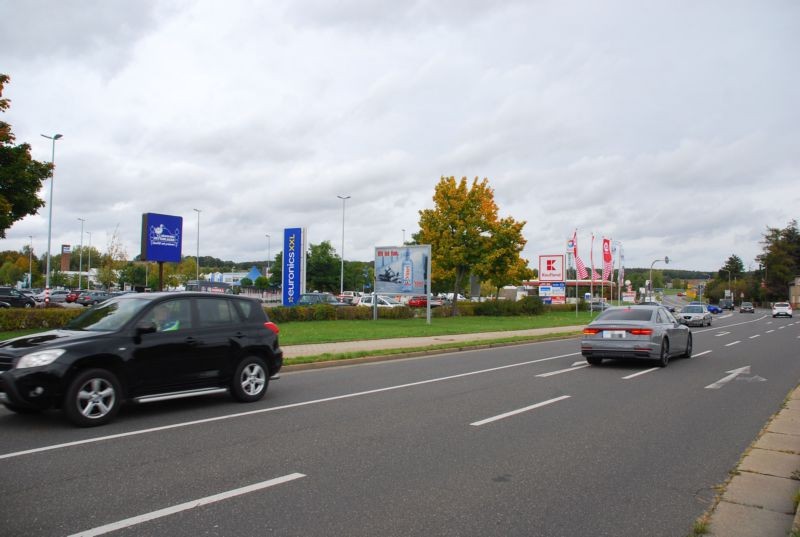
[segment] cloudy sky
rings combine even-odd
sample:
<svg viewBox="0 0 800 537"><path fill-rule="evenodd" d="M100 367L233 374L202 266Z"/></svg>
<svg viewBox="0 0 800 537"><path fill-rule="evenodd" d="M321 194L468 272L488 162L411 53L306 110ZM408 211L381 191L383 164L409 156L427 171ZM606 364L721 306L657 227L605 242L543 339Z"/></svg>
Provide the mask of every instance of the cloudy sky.
<svg viewBox="0 0 800 537"><path fill-rule="evenodd" d="M19 142L30 142L35 159L50 161L52 143L39 134L64 134L56 144L53 214L53 254L60 244L80 244L80 217L102 251L116 228L130 257L138 254L142 212L159 212L184 217L184 254L195 253L197 212L200 208L200 253L234 261L259 260L278 252L284 227L306 227L312 244L327 241L342 250L342 196L346 195L344 258L369 261L376 245L398 244L418 229L419 209L432 207L433 188L442 176L489 178L501 215L527 221L525 255L534 267L540 254L561 253L576 227L581 255L587 262L590 233L623 242L627 267L649 267L652 260L669 255L674 268L715 271L734 253L752 268L766 226L782 228L800 215L800 67L800 3L794 0L580 1L380 0L150 1L0 0L0 71L12 77L4 95L13 101L3 119L11 124ZM35 252L47 248L47 209L10 228L0 250L21 248L32 234Z"/></svg>

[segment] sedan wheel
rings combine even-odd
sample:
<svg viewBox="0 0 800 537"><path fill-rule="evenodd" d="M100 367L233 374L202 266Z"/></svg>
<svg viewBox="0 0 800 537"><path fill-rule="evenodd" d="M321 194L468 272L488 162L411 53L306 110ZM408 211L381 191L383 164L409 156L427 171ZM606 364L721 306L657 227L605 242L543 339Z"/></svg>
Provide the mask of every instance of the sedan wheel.
<svg viewBox="0 0 800 537"><path fill-rule="evenodd" d="M688 336L686 349L683 355L681 355L685 358L691 358L692 356L693 342L691 332Z"/></svg>
<svg viewBox="0 0 800 537"><path fill-rule="evenodd" d="M665 339L662 341L660 355L658 362L659 367L666 367L669 362L669 342Z"/></svg>
<svg viewBox="0 0 800 537"><path fill-rule="evenodd" d="M67 418L76 425L84 427L101 425L110 421L118 412L121 402L121 392L120 385L114 374L109 371L101 369L89 369L79 374L72 380L66 393L63 407Z"/></svg>
<svg viewBox="0 0 800 537"><path fill-rule="evenodd" d="M231 383L231 391L234 398L242 402L252 402L261 399L264 395L268 386L268 380L267 368L263 360L257 357L248 357L243 360L237 368Z"/></svg>

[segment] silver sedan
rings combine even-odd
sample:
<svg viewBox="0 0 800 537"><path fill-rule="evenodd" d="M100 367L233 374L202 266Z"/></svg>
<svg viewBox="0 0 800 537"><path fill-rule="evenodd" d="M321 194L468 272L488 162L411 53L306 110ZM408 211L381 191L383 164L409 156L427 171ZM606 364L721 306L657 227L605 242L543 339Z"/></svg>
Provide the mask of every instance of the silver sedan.
<svg viewBox="0 0 800 537"><path fill-rule="evenodd" d="M591 365L600 365L604 358L637 358L656 359L661 367L665 367L673 356L690 358L692 353L692 335L690 329L679 322L664 306L631 306L627 307L612 307L601 314L584 329L581 344L581 353Z"/></svg>
<svg viewBox="0 0 800 537"><path fill-rule="evenodd" d="M712 314L705 305L699 305L695 304L686 306L677 315L678 321L688 326L711 326L712 322Z"/></svg>

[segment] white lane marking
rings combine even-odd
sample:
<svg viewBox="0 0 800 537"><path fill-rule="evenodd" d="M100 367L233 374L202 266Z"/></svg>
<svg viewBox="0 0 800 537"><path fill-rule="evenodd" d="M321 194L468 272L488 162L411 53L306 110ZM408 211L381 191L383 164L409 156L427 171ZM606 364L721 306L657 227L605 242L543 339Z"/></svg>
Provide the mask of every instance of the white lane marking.
<svg viewBox="0 0 800 537"><path fill-rule="evenodd" d="M396 390L471 376L558 359L579 355L579 352L566 354L502 366L404 384L369 390L279 406L202 419L105 436L92 438L9 453L0 455L0 460L12 458L30 454L104 441L202 424L294 408L329 402Z"/></svg>
<svg viewBox="0 0 800 537"><path fill-rule="evenodd" d="M660 367L655 367L653 368L644 370L621 378L624 380L626 380L630 379L661 369Z"/></svg>
<svg viewBox="0 0 800 537"><path fill-rule="evenodd" d="M741 343L741 341L739 340L732 342L725 345L727 347L735 345Z"/></svg>
<svg viewBox="0 0 800 537"><path fill-rule="evenodd" d="M755 334L757 335L750 336L749 339L752 339L760 337L760 334Z"/></svg>
<svg viewBox="0 0 800 537"><path fill-rule="evenodd" d="M778 330L783 329L785 328L785 326L781 326L777 328L780 329Z"/></svg>
<svg viewBox="0 0 800 537"><path fill-rule="evenodd" d="M708 350L700 353L694 354L693 353L693 357L697 357L708 354L712 352L712 350Z"/></svg>
<svg viewBox="0 0 800 537"><path fill-rule="evenodd" d="M693 333L703 333L711 331L721 330L735 326L757 322L768 317L765 315L761 316L761 317L738 323L728 324L730 325L721 326L714 328L708 327L710 328L697 330L692 330Z"/></svg>
<svg viewBox="0 0 800 537"><path fill-rule="evenodd" d="M718 389L722 387L729 382L738 376L742 374L750 374L750 366L746 366L744 367L728 371L726 372L730 374L716 382L709 385L704 388L706 389Z"/></svg>
<svg viewBox="0 0 800 537"><path fill-rule="evenodd" d="M771 333L775 331L776 330L770 330L766 331L766 333Z"/></svg>
<svg viewBox="0 0 800 537"><path fill-rule="evenodd" d="M496 421L541 407L552 404L559 401L570 398L572 396L566 395L545 401L516 410L512 411L469 424L472 426L479 426Z"/></svg>
<svg viewBox="0 0 800 537"><path fill-rule="evenodd" d="M563 373L574 371L587 367L591 364L585 363L584 364L577 366L564 369L536 375L536 377L540 377L543 378L552 376L557 375Z"/></svg>
<svg viewBox="0 0 800 537"><path fill-rule="evenodd" d="M170 507L126 519L113 523L101 526L74 534L68 537L91 537L101 535L181 512L249 493L295 480L307 476L299 473L295 473L221 493L194 500Z"/></svg>
<svg viewBox="0 0 800 537"><path fill-rule="evenodd" d="M715 335L715 337L719 337L724 336L730 334L730 332L720 332Z"/></svg>

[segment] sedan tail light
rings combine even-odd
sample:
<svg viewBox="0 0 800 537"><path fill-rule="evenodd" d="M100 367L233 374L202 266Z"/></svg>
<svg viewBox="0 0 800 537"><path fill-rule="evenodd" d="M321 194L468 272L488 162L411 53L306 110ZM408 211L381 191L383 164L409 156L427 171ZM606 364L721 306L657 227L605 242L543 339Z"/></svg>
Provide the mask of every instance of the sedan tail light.
<svg viewBox="0 0 800 537"><path fill-rule="evenodd" d="M652 329L646 328L639 328L635 329L630 329L629 332L633 335L645 335L649 336L652 335L653 331Z"/></svg>
<svg viewBox="0 0 800 537"><path fill-rule="evenodd" d="M274 323L270 321L264 323L264 327L268 329L278 336L279 333L279 327Z"/></svg>
<svg viewBox="0 0 800 537"><path fill-rule="evenodd" d="M593 328L584 328L583 333L585 335L595 335L599 333L601 331L600 330Z"/></svg>

